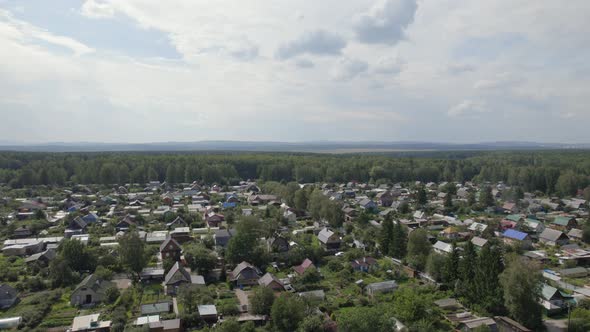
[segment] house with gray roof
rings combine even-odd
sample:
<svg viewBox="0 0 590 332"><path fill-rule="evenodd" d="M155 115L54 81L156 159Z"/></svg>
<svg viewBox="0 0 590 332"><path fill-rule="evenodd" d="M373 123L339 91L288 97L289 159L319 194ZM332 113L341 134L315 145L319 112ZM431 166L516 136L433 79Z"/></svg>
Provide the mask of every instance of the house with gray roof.
<svg viewBox="0 0 590 332"><path fill-rule="evenodd" d="M72 293L70 299L71 306L80 306L85 305L90 306L102 303L106 298L106 290L116 285L112 282L107 280L103 280L94 274L91 274L84 279L75 289Z"/></svg>
<svg viewBox="0 0 590 332"><path fill-rule="evenodd" d="M539 236L539 240L540 242L550 246L555 246L559 245L560 246L569 243L569 239L566 234L565 234L561 231L549 228L546 228Z"/></svg>
<svg viewBox="0 0 590 332"><path fill-rule="evenodd" d="M318 234L318 239L323 248L330 251L335 251L339 249L341 245L341 240L339 236L334 232L328 229L329 228L323 228Z"/></svg>

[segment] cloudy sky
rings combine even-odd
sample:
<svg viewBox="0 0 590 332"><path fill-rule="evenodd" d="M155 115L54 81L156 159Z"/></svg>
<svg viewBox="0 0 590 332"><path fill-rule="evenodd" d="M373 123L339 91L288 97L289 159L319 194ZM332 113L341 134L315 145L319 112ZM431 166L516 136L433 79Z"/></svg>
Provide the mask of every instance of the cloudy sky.
<svg viewBox="0 0 590 332"><path fill-rule="evenodd" d="M520 140L546 142L590 142L590 60L590 0L517 0L233 0L84 0L0 0L0 142L139 142L217 140L266 140L281 141L348 140L474 142Z"/></svg>

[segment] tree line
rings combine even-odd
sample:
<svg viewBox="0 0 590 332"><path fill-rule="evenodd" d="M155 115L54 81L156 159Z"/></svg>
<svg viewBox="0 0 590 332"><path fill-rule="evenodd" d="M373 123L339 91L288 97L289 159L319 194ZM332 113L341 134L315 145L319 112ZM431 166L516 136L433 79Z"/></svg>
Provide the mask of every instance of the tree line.
<svg viewBox="0 0 590 332"><path fill-rule="evenodd" d="M489 152L461 153L441 152L406 155L357 154L339 155L290 153L86 153L42 153L8 152L0 153L0 183L6 183L15 188L31 185L102 184L145 183L149 181L166 181L173 183L200 181L207 183L233 184L246 179L286 182L346 182L351 181L385 183L420 181L426 182L455 181L503 181L511 185L517 185L527 191L537 191L570 195L590 184L590 152L577 150L573 151Z"/></svg>

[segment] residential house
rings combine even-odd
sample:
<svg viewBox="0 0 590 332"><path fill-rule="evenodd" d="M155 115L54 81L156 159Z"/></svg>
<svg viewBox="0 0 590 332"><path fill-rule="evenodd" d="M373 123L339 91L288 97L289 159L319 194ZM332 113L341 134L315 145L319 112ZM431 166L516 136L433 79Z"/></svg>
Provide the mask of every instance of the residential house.
<svg viewBox="0 0 590 332"><path fill-rule="evenodd" d="M329 251L336 251L340 248L341 244L341 240L339 236L334 232L328 229L329 228L323 228L318 234L318 239L323 248Z"/></svg>
<svg viewBox="0 0 590 332"><path fill-rule="evenodd" d="M37 264L42 267L47 267L52 260L56 257L56 253L55 249L47 249L45 251L31 255L25 259L25 263L29 265Z"/></svg>
<svg viewBox="0 0 590 332"><path fill-rule="evenodd" d="M258 268L254 266L249 263L244 261L239 264L235 267L233 271L231 271L229 276L230 280L240 287L244 286L248 286L257 285L261 274L262 274Z"/></svg>
<svg viewBox="0 0 590 332"><path fill-rule="evenodd" d="M80 217L75 217L68 225L64 233L65 237L69 238L73 235L78 234L85 234L87 231L87 225L89 224Z"/></svg>
<svg viewBox="0 0 590 332"><path fill-rule="evenodd" d="M369 211L377 211L378 209L377 205L375 202L368 198L363 198L365 199L361 199L358 204L363 209Z"/></svg>
<svg viewBox="0 0 590 332"><path fill-rule="evenodd" d="M433 249L436 253L443 254L443 255L450 254L452 251L452 245L448 243L440 241L438 241L433 245Z"/></svg>
<svg viewBox="0 0 590 332"><path fill-rule="evenodd" d="M33 239L32 240L8 245L7 246L5 242L5 247L2 248L2 253L6 256L23 256L32 255L43 251L45 245L44 241Z"/></svg>
<svg viewBox="0 0 590 332"><path fill-rule="evenodd" d="M224 216L221 214L216 213L212 211L206 214L205 215L205 220L207 223L209 227L219 227L224 221Z"/></svg>
<svg viewBox="0 0 590 332"><path fill-rule="evenodd" d="M445 238L451 240L457 239L461 237L461 236L456 227L451 226L444 229L440 234Z"/></svg>
<svg viewBox="0 0 590 332"><path fill-rule="evenodd" d="M218 319L216 306L214 305L198 305L198 313L200 318L206 322L210 324L217 322Z"/></svg>
<svg viewBox="0 0 590 332"><path fill-rule="evenodd" d="M571 228L567 234L567 236L571 239L579 241L582 240L583 235L583 231L581 229L575 228Z"/></svg>
<svg viewBox="0 0 590 332"><path fill-rule="evenodd" d="M93 213L89 213L82 217L82 219L88 224L90 224L95 223L100 221L100 220L97 214Z"/></svg>
<svg viewBox="0 0 590 332"><path fill-rule="evenodd" d="M573 228L577 228L578 226L576 219L574 217L562 216L557 216L551 224L552 228L564 231L569 230Z"/></svg>
<svg viewBox="0 0 590 332"><path fill-rule="evenodd" d="M178 289L183 285L187 284L191 284L201 286L206 286L203 276L192 274L183 267L181 266L179 262L176 262L171 269L167 273L163 284L168 295L173 295L177 294Z"/></svg>
<svg viewBox="0 0 590 332"><path fill-rule="evenodd" d="M573 268L563 269L559 271L560 276L563 278L584 278L588 276L590 271L586 268L582 267L575 267Z"/></svg>
<svg viewBox="0 0 590 332"><path fill-rule="evenodd" d="M365 289L366 294L370 297L372 297L380 293L390 293L394 291L398 288L398 286L395 280L389 280L387 281L372 283L366 286Z"/></svg>
<svg viewBox="0 0 590 332"><path fill-rule="evenodd" d="M216 229L214 235L215 245L221 247L226 247L228 243L232 236L234 236L236 232L234 229L218 229L217 231Z"/></svg>
<svg viewBox="0 0 590 332"><path fill-rule="evenodd" d="M285 289L283 284L277 277L270 273L267 273L261 277L258 281L258 284L261 286L270 288L274 290L275 291L284 291Z"/></svg>
<svg viewBox="0 0 590 332"><path fill-rule="evenodd" d="M121 231L125 231L129 230L132 226L136 226L137 224L134 216L128 214L116 224L115 228L117 232Z"/></svg>
<svg viewBox="0 0 590 332"><path fill-rule="evenodd" d="M541 303L544 308L549 312L558 312L562 310L567 307L568 302L572 301L572 297L568 294L563 292L556 288L546 284L544 284L542 288L541 297Z"/></svg>
<svg viewBox="0 0 590 332"><path fill-rule="evenodd" d="M541 233L545 230L545 226L544 223L538 220L529 218L526 218L522 224L522 228L521 231L526 231L524 232L535 234L537 235Z"/></svg>
<svg viewBox="0 0 590 332"><path fill-rule="evenodd" d="M539 242L552 246L560 246L569 243L569 239L566 234L561 231L554 229L550 228L546 228L539 236Z"/></svg>
<svg viewBox="0 0 590 332"><path fill-rule="evenodd" d="M468 230L472 232L472 233L479 234L483 233L488 227L488 225L486 224L475 222L474 222L469 225Z"/></svg>
<svg viewBox="0 0 590 332"><path fill-rule="evenodd" d="M140 280L144 282L157 281L163 281L165 276L165 270L162 268L146 267L141 271L140 276Z"/></svg>
<svg viewBox="0 0 590 332"><path fill-rule="evenodd" d="M276 235L274 236L269 238L266 242L267 242L268 250L271 252L285 252L289 251L290 247L289 242L286 238L280 235Z"/></svg>
<svg viewBox="0 0 590 332"><path fill-rule="evenodd" d="M192 240L191 232L189 227L177 227L170 231L170 237L177 241L177 242L181 244Z"/></svg>
<svg viewBox="0 0 590 332"><path fill-rule="evenodd" d="M180 227L187 227L189 226L183 218L179 216L177 216L174 220L166 224L167 228L170 229L174 229Z"/></svg>
<svg viewBox="0 0 590 332"><path fill-rule="evenodd" d="M503 234L503 240L505 244L512 245L517 244L521 246L523 248L530 248L532 245L532 241L530 237L527 233L522 232L512 229L507 229Z"/></svg>
<svg viewBox="0 0 590 332"><path fill-rule="evenodd" d="M0 309L5 309L9 308L15 304L18 300L17 293L16 289L15 289L7 284L0 284Z"/></svg>
<svg viewBox="0 0 590 332"><path fill-rule="evenodd" d="M503 204L502 208L505 214L506 213L513 214L519 212L517 204L513 202L507 202Z"/></svg>
<svg viewBox="0 0 590 332"><path fill-rule="evenodd" d="M367 256L351 261L351 265L354 271L365 272L369 272L369 271L374 269L378 266L377 261L377 260L369 256Z"/></svg>
<svg viewBox="0 0 590 332"><path fill-rule="evenodd" d="M478 249L481 249L487 245L489 241L487 239L475 236L471 239L471 243Z"/></svg>
<svg viewBox="0 0 590 332"><path fill-rule="evenodd" d="M13 231L13 238L26 238L32 235L32 231L28 228L25 226L21 226Z"/></svg>
<svg viewBox="0 0 590 332"><path fill-rule="evenodd" d="M106 299L106 290L116 285L112 282L107 280L103 280L94 274L91 274L84 279L75 289L72 293L70 298L70 302L72 306L95 305L102 302Z"/></svg>
<svg viewBox="0 0 590 332"><path fill-rule="evenodd" d="M160 246L160 251L162 259L172 259L176 261L179 261L181 256L182 248L178 242L173 238L169 237L165 239Z"/></svg>
<svg viewBox="0 0 590 332"><path fill-rule="evenodd" d="M390 191L383 191L385 192L381 192L376 195L376 198L381 206L386 207L390 207L392 204L394 200L394 197Z"/></svg>
<svg viewBox="0 0 590 332"><path fill-rule="evenodd" d="M308 269L316 269L315 265L313 263L310 259L306 258L300 265L294 267L295 272L299 274L299 275L303 275Z"/></svg>

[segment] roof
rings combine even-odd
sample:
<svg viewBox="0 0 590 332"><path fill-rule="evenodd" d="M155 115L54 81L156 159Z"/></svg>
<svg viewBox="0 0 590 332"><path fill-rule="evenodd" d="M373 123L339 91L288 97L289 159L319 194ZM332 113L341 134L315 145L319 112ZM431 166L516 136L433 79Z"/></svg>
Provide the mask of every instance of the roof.
<svg viewBox="0 0 590 332"><path fill-rule="evenodd" d="M161 243L160 247L160 251L164 251L169 244L172 244L176 246L176 248L181 248L180 244L173 238L172 237L168 237Z"/></svg>
<svg viewBox="0 0 590 332"><path fill-rule="evenodd" d="M114 286L115 285L111 281L105 280L100 279L99 277L94 274L92 274L88 276L75 288L74 292L78 291L80 289L85 287L90 288L96 292L97 293L101 293L105 291L110 287Z"/></svg>
<svg viewBox="0 0 590 332"><path fill-rule="evenodd" d="M217 315L216 305L198 305L198 312L200 316L210 316Z"/></svg>
<svg viewBox="0 0 590 332"><path fill-rule="evenodd" d="M95 328L103 328L110 327L112 321L99 321L100 314L90 314L92 315L79 316L75 317L72 324L72 332L79 331L84 331L90 328L90 327Z"/></svg>
<svg viewBox="0 0 590 332"><path fill-rule="evenodd" d="M250 268L255 270L257 274L260 272L256 267L245 261L242 262L236 266L232 272L232 275L234 279L245 269Z"/></svg>
<svg viewBox="0 0 590 332"><path fill-rule="evenodd" d="M513 229L507 229L503 234L503 236L509 238L519 240L521 241L525 239L528 235L528 234L523 232L517 231Z"/></svg>
<svg viewBox="0 0 590 332"><path fill-rule="evenodd" d="M311 266L314 266L312 261L310 259L306 258L302 263L303 264L294 267L294 269L297 273L302 274Z"/></svg>
<svg viewBox="0 0 590 332"><path fill-rule="evenodd" d="M318 235L318 240L323 243L327 243L329 240L335 233L327 228L325 228L321 230Z"/></svg>
<svg viewBox="0 0 590 332"><path fill-rule="evenodd" d="M277 284L282 285L282 283L277 277L272 274L267 272L265 275L258 280L259 285L267 286L271 284L273 281L279 283Z"/></svg>
<svg viewBox="0 0 590 332"><path fill-rule="evenodd" d="M434 304L438 306L439 307L443 308L456 306L460 306L459 302L456 299L452 298L445 298L447 299L443 299L435 301Z"/></svg>
<svg viewBox="0 0 590 332"><path fill-rule="evenodd" d="M510 215L507 215L505 219L512 221L517 222L521 219L521 215L519 214L514 214Z"/></svg>
<svg viewBox="0 0 590 332"><path fill-rule="evenodd" d="M488 240L483 238L479 237L476 236L471 239L472 244L476 246L481 247L485 246L488 242Z"/></svg>
<svg viewBox="0 0 590 332"><path fill-rule="evenodd" d="M176 262L166 275L164 282L166 285L178 271L181 274L187 282L191 282L191 277L190 273L180 266L179 262Z"/></svg>
<svg viewBox="0 0 590 332"><path fill-rule="evenodd" d="M554 219L553 224L561 226L567 226L572 218L570 217L562 216L558 216Z"/></svg>
<svg viewBox="0 0 590 332"><path fill-rule="evenodd" d="M443 251L449 253L452 251L452 245L441 241L437 241L433 246L433 249L437 249L441 251Z"/></svg>
<svg viewBox="0 0 590 332"><path fill-rule="evenodd" d="M366 286L367 289L371 289L372 291L387 290L394 289L398 286L395 280L389 280L387 281L372 283Z"/></svg>
<svg viewBox="0 0 590 332"><path fill-rule="evenodd" d="M581 229L573 228L567 233L568 237L578 238L582 238L583 234L583 231Z"/></svg>
<svg viewBox="0 0 590 332"><path fill-rule="evenodd" d="M563 232L549 228L546 228L539 236L540 239L544 239L550 241L556 242L557 241L561 238L565 236L567 239L567 237Z"/></svg>
<svg viewBox="0 0 590 332"><path fill-rule="evenodd" d="M140 306L141 314L143 315L147 315L157 313L169 312L170 310L171 303L169 302L160 302L158 303L144 304Z"/></svg>

